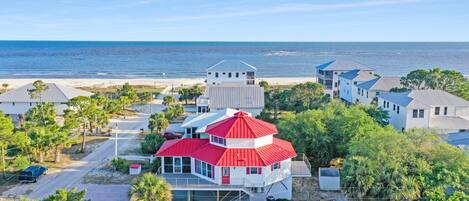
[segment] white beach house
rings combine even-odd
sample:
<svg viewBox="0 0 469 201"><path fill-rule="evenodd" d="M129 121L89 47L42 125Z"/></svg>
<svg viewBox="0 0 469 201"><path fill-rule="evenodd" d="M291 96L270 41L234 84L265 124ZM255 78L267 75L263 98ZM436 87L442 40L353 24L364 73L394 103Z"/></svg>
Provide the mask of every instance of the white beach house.
<svg viewBox="0 0 469 201"><path fill-rule="evenodd" d="M257 116L264 109L264 89L256 84L254 73L256 68L242 61L236 60L224 60L213 66L208 68L207 77L207 85L204 94L197 99L197 112L202 113L229 108L231 108L251 113L253 116Z"/></svg>
<svg viewBox="0 0 469 201"><path fill-rule="evenodd" d="M255 85L255 75L257 68L243 61L239 60L223 60L208 68L207 69L207 77L206 82L208 86L212 85L231 84Z"/></svg>
<svg viewBox="0 0 469 201"><path fill-rule="evenodd" d="M426 128L434 130L441 134L445 134L451 132L463 132L469 130L469 102L461 98L441 90L415 90L411 91L398 93L391 92L384 94L378 96L378 106L389 112L390 122L395 128L402 131L413 128Z"/></svg>
<svg viewBox="0 0 469 201"><path fill-rule="evenodd" d="M379 77L356 85L356 90L355 101L362 104L371 104L374 100L377 101L377 96L388 93L392 88L401 87L403 86L400 83L400 78L398 77Z"/></svg>
<svg viewBox="0 0 469 201"><path fill-rule="evenodd" d="M216 110L211 112L205 113L199 113L188 116L181 125L182 128L184 128L184 134L183 138L208 138L208 135L205 134L205 131L208 125L209 125L227 118L234 116L235 113L239 112L239 110L228 108L224 108L226 109Z"/></svg>
<svg viewBox="0 0 469 201"><path fill-rule="evenodd" d="M296 161L292 160L297 154L290 142L273 137L278 132L275 125L256 119L243 112L237 112L234 116L209 125L206 129L207 139L187 138L166 141L157 152L156 156L161 158L161 165L160 176L164 177L172 186L173 194L173 199L180 200L265 200L269 196L277 198L292 199L292 177L310 177L311 173L305 161Z"/></svg>
<svg viewBox="0 0 469 201"><path fill-rule="evenodd" d="M316 74L319 83L325 85L325 92L333 97L337 97L339 96L338 92L339 88L339 75L352 70L356 69L366 71L373 71L375 70L360 63L354 61L342 60L335 60L316 66Z"/></svg>
<svg viewBox="0 0 469 201"><path fill-rule="evenodd" d="M33 84L28 84L24 86L17 88L7 92L0 95L0 110L4 112L5 114L10 115L15 122L19 121L19 116L24 114L31 108L37 105L42 102L47 103L53 103L55 108L58 115L62 115L64 110L68 108L66 104L69 100L75 97L80 96L91 96L92 93L85 91L66 86L60 85L53 83L45 83L49 88L43 92L41 98L31 98L29 91L34 89Z"/></svg>
<svg viewBox="0 0 469 201"><path fill-rule="evenodd" d="M370 80L375 79L379 76L374 74L374 71L364 70L355 69L339 75L339 88L338 93L340 98L345 101L351 104L354 103L358 102L357 96L359 91L357 89L357 85Z"/></svg>

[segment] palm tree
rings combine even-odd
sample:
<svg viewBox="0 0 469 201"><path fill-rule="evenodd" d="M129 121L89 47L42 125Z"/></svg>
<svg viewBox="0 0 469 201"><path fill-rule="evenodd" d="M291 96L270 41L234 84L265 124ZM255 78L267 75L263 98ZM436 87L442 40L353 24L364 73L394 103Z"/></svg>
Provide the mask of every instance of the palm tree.
<svg viewBox="0 0 469 201"><path fill-rule="evenodd" d="M175 98L172 96L165 96L163 99L163 100L162 104L166 106L168 106L176 102Z"/></svg>
<svg viewBox="0 0 469 201"><path fill-rule="evenodd" d="M163 178L157 177L152 173L145 173L144 175L136 179L133 183L129 192L129 196L132 201L168 201L172 200L172 195L170 186Z"/></svg>
<svg viewBox="0 0 469 201"><path fill-rule="evenodd" d="M159 133L164 130L169 126L169 122L164 113L156 113L152 115L151 115L149 119L149 123L148 127L151 131L153 134L153 131L156 131L156 133Z"/></svg>

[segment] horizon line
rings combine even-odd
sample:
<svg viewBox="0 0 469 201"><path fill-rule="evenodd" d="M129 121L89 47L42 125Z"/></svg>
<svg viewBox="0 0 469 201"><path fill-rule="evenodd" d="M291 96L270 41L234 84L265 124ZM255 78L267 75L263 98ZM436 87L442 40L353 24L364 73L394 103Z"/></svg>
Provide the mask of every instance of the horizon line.
<svg viewBox="0 0 469 201"><path fill-rule="evenodd" d="M364 40L350 41L343 40L331 41L306 41L284 40L261 41L238 40L211 40L213 41L207 40L70 40L66 39L62 40L63 39L54 40L56 39L48 39L44 40L40 39L0 39L0 42L182 42L215 42L236 43L240 42L251 43L469 43L469 41L450 41L452 40L444 41L410 41L412 40L404 41L378 41L380 40L372 41L373 40L368 41Z"/></svg>

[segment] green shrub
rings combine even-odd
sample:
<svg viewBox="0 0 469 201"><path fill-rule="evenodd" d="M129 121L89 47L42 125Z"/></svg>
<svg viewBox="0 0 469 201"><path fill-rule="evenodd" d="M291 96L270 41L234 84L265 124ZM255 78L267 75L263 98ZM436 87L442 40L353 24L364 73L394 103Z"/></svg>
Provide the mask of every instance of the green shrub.
<svg viewBox="0 0 469 201"><path fill-rule="evenodd" d="M156 153L156 152L164 141L164 139L161 135L157 134L148 134L150 135L146 135L144 140L141 144L141 149L142 153L147 154L152 154Z"/></svg>
<svg viewBox="0 0 469 201"><path fill-rule="evenodd" d="M13 163L13 167L18 170L22 170L26 168L30 165L30 162L27 157L23 156L18 156L14 159Z"/></svg>
<svg viewBox="0 0 469 201"><path fill-rule="evenodd" d="M118 158L114 158L111 162L111 163L115 170L125 173L127 173L129 168L129 163L124 159L117 157Z"/></svg>

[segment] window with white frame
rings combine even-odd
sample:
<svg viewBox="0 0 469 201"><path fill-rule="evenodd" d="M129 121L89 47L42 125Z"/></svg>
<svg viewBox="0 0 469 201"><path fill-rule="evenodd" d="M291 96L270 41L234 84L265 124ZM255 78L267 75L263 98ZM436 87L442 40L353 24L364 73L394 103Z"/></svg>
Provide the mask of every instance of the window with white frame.
<svg viewBox="0 0 469 201"><path fill-rule="evenodd" d="M211 141L214 143L226 146L226 139L220 137L214 136L212 134L211 139Z"/></svg>
<svg viewBox="0 0 469 201"><path fill-rule="evenodd" d="M214 176L213 172L214 166L212 166L212 165L199 160L196 160L196 168L195 168L197 173L199 174L210 178L214 178Z"/></svg>

